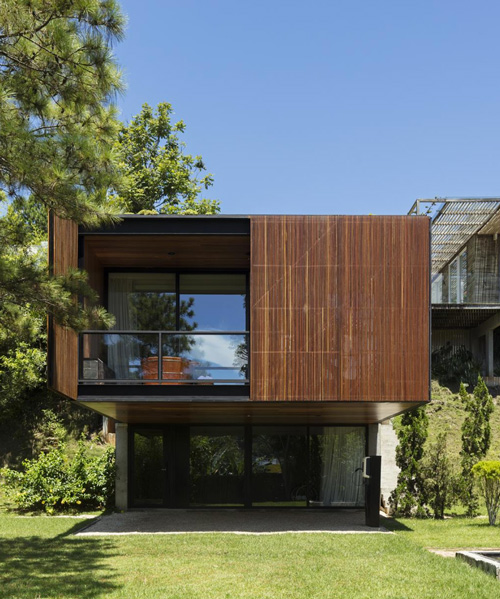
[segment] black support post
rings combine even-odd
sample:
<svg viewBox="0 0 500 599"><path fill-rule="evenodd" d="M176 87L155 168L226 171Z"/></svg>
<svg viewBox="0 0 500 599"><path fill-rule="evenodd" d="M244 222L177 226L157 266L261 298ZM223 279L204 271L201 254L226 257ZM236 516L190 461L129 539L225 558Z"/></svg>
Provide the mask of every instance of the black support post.
<svg viewBox="0 0 500 599"><path fill-rule="evenodd" d="M365 496L365 522L367 526L374 527L379 527L380 523L380 494L381 472L381 456L370 456L368 459L368 472L369 478L366 479Z"/></svg>

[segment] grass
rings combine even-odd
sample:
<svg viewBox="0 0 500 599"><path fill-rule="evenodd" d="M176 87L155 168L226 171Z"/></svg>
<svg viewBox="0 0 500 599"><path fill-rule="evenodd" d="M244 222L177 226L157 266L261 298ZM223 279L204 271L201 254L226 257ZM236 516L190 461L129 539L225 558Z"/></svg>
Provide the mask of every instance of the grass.
<svg viewBox="0 0 500 599"><path fill-rule="evenodd" d="M424 519L426 520L406 519L390 520L388 527L397 532L399 536L406 538L419 546L446 549L489 548L500 548L500 526L489 526L487 517L474 518L454 517L441 520Z"/></svg>
<svg viewBox="0 0 500 599"><path fill-rule="evenodd" d="M461 427L466 414L458 394L441 385L433 379L431 389L431 403L426 406L426 411L429 418L429 435L426 446L435 441L439 433L443 432L447 434L447 447L449 454L459 467L460 462L461 438ZM486 459L500 459L500 396L493 399L495 408L490 418L491 432L491 445ZM394 425L398 427L398 418Z"/></svg>
<svg viewBox="0 0 500 599"><path fill-rule="evenodd" d="M291 534L271 536L249 536L213 534L123 536L119 537L75 537L70 534L85 524L84 520L43 517L21 518L2 514L0 518L0 599L98 599L102 598L153 599L278 599L363 598L402 599L453 598L498 599L500 582L455 560L442 558L425 550L424 545L462 547L460 539L465 538L468 545L500 544L499 529L461 518L441 522L405 520L393 523L394 535Z"/></svg>

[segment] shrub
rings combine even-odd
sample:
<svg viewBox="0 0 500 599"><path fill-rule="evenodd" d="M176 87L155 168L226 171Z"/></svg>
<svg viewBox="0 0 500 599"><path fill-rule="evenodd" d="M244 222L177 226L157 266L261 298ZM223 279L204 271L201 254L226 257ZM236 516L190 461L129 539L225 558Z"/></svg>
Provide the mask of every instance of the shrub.
<svg viewBox="0 0 500 599"><path fill-rule="evenodd" d="M488 512L489 524L493 526L495 524L500 504L500 461L485 460L479 462L472 467L472 473L479 483L480 488L484 498Z"/></svg>
<svg viewBox="0 0 500 599"><path fill-rule="evenodd" d="M428 513L425 507L426 500L421 460L424 452L424 444L428 434L428 418L424 407L420 407L402 414L401 424L397 431L399 443L396 449L396 463L400 470L397 481L397 487L392 493L389 500L394 516L409 516L426 517Z"/></svg>
<svg viewBox="0 0 500 599"><path fill-rule="evenodd" d="M472 387L476 384L480 371L480 365L474 358L472 353L463 346L454 347L450 343L437 349L432 352L431 360L432 376L438 380L442 385L457 384L463 381L467 384Z"/></svg>
<svg viewBox="0 0 500 599"><path fill-rule="evenodd" d="M493 411L493 401L483 380L480 376L471 396L468 394L463 383L460 388L460 397L465 408L466 415L462 427L462 448L461 452L462 474L462 503L467 508L466 515L470 517L477 515L479 503L474 487L474 481L470 470L474 464L485 457L490 446L491 432L490 417Z"/></svg>
<svg viewBox="0 0 500 599"><path fill-rule="evenodd" d="M43 510L50 513L67 509L96 509L110 506L113 498L115 466L114 449L110 447L97 457L89 456L87 443L80 439L76 455L70 460L65 452L65 445L62 443L35 458L23 461L23 472L7 468L2 470L8 488L13 496L13 500L21 510Z"/></svg>
<svg viewBox="0 0 500 599"><path fill-rule="evenodd" d="M431 444L427 450L422 472L423 473L425 492L429 506L432 510L436 519L443 519L445 509L451 507L457 496L457 477L454 472L453 467L447 452L446 433L440 433L435 443Z"/></svg>

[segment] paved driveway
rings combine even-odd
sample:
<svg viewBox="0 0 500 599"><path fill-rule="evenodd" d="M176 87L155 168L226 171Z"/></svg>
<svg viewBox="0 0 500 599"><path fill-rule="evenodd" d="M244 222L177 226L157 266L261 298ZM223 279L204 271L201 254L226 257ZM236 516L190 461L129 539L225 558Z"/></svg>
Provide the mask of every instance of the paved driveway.
<svg viewBox="0 0 500 599"><path fill-rule="evenodd" d="M101 517L77 534L78 536L140 534L168 534L209 533L213 532L243 534L281 534L289 532L300 533L388 533L385 528L371 528L364 525L364 510L315 511L310 510L160 510L133 510L122 513L116 513Z"/></svg>

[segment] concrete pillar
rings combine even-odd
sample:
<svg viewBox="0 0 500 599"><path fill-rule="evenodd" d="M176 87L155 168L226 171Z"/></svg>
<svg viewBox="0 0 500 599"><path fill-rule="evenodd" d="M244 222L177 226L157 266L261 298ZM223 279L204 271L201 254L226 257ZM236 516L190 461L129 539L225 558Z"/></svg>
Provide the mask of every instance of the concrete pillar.
<svg viewBox="0 0 500 599"><path fill-rule="evenodd" d="M382 459L381 482L381 493L386 504L392 492L397 487L397 478L400 470L396 464L396 448L398 444L398 439L393 427L391 419L380 424L381 452Z"/></svg>
<svg viewBox="0 0 500 599"><path fill-rule="evenodd" d="M116 462L115 497L115 505L118 510L128 510L128 424L117 422L115 426L116 434Z"/></svg>
<svg viewBox="0 0 500 599"><path fill-rule="evenodd" d="M368 427L368 455L381 455L380 438L380 424L370 424Z"/></svg>
<svg viewBox="0 0 500 599"><path fill-rule="evenodd" d="M488 376L493 377L494 375L494 329L489 329L486 334L487 358L487 368Z"/></svg>

